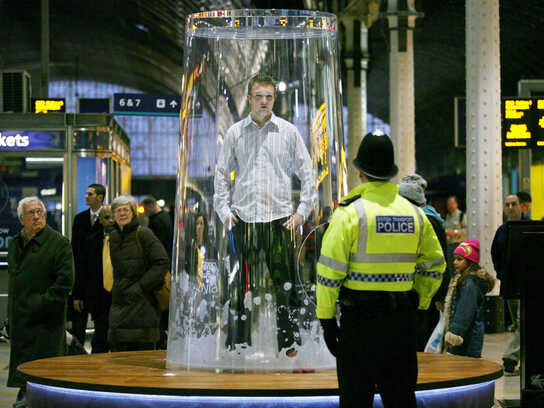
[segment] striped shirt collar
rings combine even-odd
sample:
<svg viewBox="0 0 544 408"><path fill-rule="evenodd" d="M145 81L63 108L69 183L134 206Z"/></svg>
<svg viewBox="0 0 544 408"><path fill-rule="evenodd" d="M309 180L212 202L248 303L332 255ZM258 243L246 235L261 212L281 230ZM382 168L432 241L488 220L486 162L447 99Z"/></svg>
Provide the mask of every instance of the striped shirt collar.
<svg viewBox="0 0 544 408"><path fill-rule="evenodd" d="M262 129L266 128L269 124L273 124L277 128L279 129L279 118L272 112L271 111L271 115L267 122L266 122L262 128L259 127L257 123L253 120L250 112L248 115L244 120L243 118L242 127L245 127L244 128L252 124Z"/></svg>

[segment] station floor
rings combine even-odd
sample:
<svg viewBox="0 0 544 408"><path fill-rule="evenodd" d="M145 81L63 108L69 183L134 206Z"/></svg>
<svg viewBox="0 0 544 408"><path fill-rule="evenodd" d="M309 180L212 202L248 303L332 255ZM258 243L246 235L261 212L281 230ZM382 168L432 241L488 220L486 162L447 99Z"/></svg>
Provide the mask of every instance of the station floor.
<svg viewBox="0 0 544 408"><path fill-rule="evenodd" d="M17 388L10 388L6 387L6 383L8 375L9 349L9 343L4 342L0 342L0 408L10 408L15 400L17 392ZM501 356L503 352L507 347L513 336L513 333L505 332L506 333L486 334L484 340L484 346L482 358L502 364ZM498 404L498 400L519 400L520 396L520 375L511 377L502 377L496 380L495 394L496 406L498 408L502 405ZM85 345L86 349L90 351L90 345L88 340Z"/></svg>

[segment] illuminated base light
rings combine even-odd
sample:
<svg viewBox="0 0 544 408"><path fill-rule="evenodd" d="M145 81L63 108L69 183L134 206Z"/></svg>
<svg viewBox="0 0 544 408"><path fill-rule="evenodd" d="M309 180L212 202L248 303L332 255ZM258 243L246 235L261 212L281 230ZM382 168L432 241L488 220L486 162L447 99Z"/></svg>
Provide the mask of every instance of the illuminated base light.
<svg viewBox="0 0 544 408"><path fill-rule="evenodd" d="M544 141L537 141L537 146L544 146Z"/></svg>
<svg viewBox="0 0 544 408"><path fill-rule="evenodd" d="M51 407L64 408L83 406L87 408L100 408L105 407L126 408L157 408L179 406L186 408L204 408L219 407L223 408L256 407L279 408L293 407L310 408L330 408L338 406L338 396L314 396L302 397L298 396L268 397L219 396L212 397L198 396L153 395L80 390L50 386L27 382L27 398L33 408ZM418 391L416 395L418 406L429 408L489 408L493 406L495 386L494 381L465 386ZM377 394L374 399L373 408L384 408L380 398Z"/></svg>

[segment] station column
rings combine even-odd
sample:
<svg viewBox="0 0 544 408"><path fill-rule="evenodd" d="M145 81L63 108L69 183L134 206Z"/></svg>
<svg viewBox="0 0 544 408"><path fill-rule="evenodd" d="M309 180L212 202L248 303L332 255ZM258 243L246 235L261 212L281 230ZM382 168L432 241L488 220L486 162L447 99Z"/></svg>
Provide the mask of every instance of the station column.
<svg viewBox="0 0 544 408"><path fill-rule="evenodd" d="M500 109L501 105L500 82L499 0L466 0L466 51L467 137L466 159L468 235L479 239L481 243L481 265L489 271L493 270L490 254L490 247L496 230L502 222L502 196L501 169L502 165L501 144L501 122Z"/></svg>
<svg viewBox="0 0 544 408"><path fill-rule="evenodd" d="M342 39L343 57L346 73L346 86L348 117L348 189L352 189L360 183L359 173L351 164L357 153L358 147L363 137L367 132L367 71L369 58L368 49L368 30L379 15L379 0L352 0L342 11L340 18L344 29Z"/></svg>
<svg viewBox="0 0 544 408"><path fill-rule="evenodd" d="M413 40L413 30L416 18L424 15L415 11L414 0L388 0L386 16L389 22L390 52L390 119L391 135L395 151L395 160L399 168L399 178L407 174L415 172L415 120Z"/></svg>

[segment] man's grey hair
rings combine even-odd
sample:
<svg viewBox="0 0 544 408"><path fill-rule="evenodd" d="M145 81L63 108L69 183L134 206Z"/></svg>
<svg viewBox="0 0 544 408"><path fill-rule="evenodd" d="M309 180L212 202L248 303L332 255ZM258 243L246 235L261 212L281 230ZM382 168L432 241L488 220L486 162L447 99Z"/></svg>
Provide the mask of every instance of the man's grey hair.
<svg viewBox="0 0 544 408"><path fill-rule="evenodd" d="M111 208L113 213L115 213L116 208L123 205L129 205L132 211L134 216L137 216L137 206L138 204L135 198L129 195L121 195L114 199L111 204Z"/></svg>
<svg viewBox="0 0 544 408"><path fill-rule="evenodd" d="M18 218L20 219L23 217L24 213L23 207L24 205L33 201L38 201L41 205L43 209L45 216L47 211L45 206L41 199L40 199L36 196L32 196L30 197L26 197L20 200L18 204L17 209Z"/></svg>

